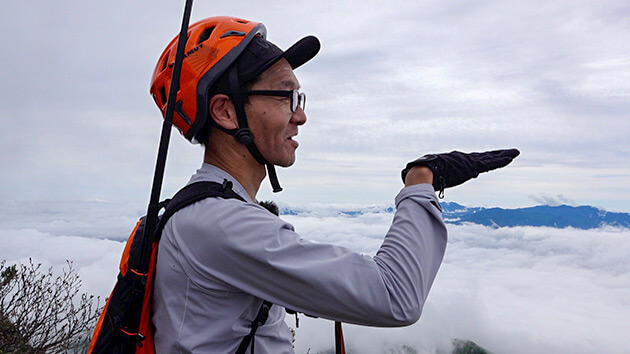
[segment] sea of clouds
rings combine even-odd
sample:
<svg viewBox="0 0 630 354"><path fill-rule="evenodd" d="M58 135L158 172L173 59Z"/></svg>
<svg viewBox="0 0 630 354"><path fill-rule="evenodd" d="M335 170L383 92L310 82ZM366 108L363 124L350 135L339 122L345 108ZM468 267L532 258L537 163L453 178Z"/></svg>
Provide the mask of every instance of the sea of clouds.
<svg viewBox="0 0 630 354"><path fill-rule="evenodd" d="M630 330L630 229L604 228L595 230L559 229L534 227L492 228L470 224L466 225L448 225L449 239L446 255L419 322L406 328L385 329L344 325L347 348L353 353L449 353L454 338L471 340L494 353L628 353L630 346L626 338ZM83 282L82 291L106 297L113 287L124 240L143 210L141 205L98 202L64 202L54 203L13 202L0 205L0 258L9 263L35 261L61 270L70 259ZM302 211L296 215L283 215L284 219L292 223L303 237L319 242L335 243L367 254L375 254L393 217L383 206L361 206L363 214L349 215L343 211L355 210L357 206L300 205L291 208ZM301 316L295 344L296 353L314 354L332 349L334 339L332 322ZM295 327L294 316L287 316L288 326Z"/></svg>

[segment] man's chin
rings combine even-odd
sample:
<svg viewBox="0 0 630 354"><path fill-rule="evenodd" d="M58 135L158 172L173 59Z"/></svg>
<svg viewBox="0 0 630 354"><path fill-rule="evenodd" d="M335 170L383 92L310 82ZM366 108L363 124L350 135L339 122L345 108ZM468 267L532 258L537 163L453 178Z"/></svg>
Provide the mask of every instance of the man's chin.
<svg viewBox="0 0 630 354"><path fill-rule="evenodd" d="M274 154L261 152L263 156L267 159L268 162L276 166L282 167L284 168L292 166L296 160L296 155L295 150L290 151L288 149L281 152L278 152Z"/></svg>
<svg viewBox="0 0 630 354"><path fill-rule="evenodd" d="M292 161L284 163L283 163L274 164L280 167L286 168L292 166L294 164L295 160Z"/></svg>
<svg viewBox="0 0 630 354"><path fill-rule="evenodd" d="M275 165L285 168L292 166L295 162L295 155L294 155L290 158L284 159L280 161L271 162Z"/></svg>

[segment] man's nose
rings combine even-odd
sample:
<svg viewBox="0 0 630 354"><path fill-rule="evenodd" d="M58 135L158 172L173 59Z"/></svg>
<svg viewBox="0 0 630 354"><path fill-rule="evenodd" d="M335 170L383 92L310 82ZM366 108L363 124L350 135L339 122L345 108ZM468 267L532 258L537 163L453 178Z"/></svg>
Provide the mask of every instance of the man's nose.
<svg viewBox="0 0 630 354"><path fill-rule="evenodd" d="M297 107L299 108L292 114L291 121L299 126L305 124L307 120L307 117L304 111L301 107Z"/></svg>

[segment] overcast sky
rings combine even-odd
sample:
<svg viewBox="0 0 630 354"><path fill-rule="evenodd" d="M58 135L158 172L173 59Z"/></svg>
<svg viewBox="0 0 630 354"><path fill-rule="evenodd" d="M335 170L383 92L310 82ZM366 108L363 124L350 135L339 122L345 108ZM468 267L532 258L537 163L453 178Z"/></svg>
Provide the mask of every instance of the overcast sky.
<svg viewBox="0 0 630 354"><path fill-rule="evenodd" d="M525 206L545 202L595 205L609 210L630 211L630 40L630 4L626 1L389 1L380 3L361 1L262 2L258 1L221 2L197 0L193 7L192 21L215 15L232 15L263 22L268 28L268 38L284 49L308 33L318 36L323 44L319 56L295 72L308 96L308 123L301 129L297 163L291 168L278 172L285 191L273 196L266 180L259 196L286 202L390 203L400 186L399 172L406 162L426 153L456 150L469 151L516 147L523 153L511 166L446 192L446 198L469 206ZM98 200L147 204L162 118L147 92L155 62L165 46L179 30L184 1L32 1L7 1L0 14L1 64L0 197L4 200ZM201 164L202 150L173 133L163 195L173 194Z"/></svg>

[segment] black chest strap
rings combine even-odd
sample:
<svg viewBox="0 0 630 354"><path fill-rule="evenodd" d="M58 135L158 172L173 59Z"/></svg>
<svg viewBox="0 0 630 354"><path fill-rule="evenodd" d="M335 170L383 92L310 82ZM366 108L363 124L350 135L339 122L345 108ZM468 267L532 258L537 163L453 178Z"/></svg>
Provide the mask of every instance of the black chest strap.
<svg viewBox="0 0 630 354"><path fill-rule="evenodd" d="M256 332L259 326L264 325L268 318L268 315L272 305L273 304L267 301L263 301L261 306L256 317L252 323L250 332L241 342L235 354L245 354L245 353L251 342L251 353L254 354L254 347L255 341L253 341Z"/></svg>

